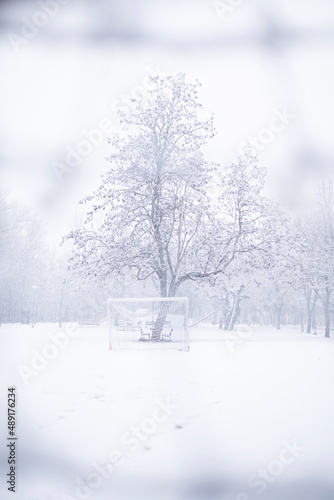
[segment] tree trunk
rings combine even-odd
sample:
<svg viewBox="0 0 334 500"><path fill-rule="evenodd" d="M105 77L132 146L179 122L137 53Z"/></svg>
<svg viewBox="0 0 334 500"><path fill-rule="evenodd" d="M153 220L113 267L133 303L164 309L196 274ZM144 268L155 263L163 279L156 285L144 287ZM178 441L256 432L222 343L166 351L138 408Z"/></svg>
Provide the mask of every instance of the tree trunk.
<svg viewBox="0 0 334 500"><path fill-rule="evenodd" d="M237 302L236 300L236 305L233 316L232 315L232 320L231 324L230 331L233 331L235 326L235 324L239 317L240 313L240 297L238 293Z"/></svg>
<svg viewBox="0 0 334 500"><path fill-rule="evenodd" d="M312 299L312 289L307 295L306 303L307 305L307 333L311 333L312 326L314 313L315 313L315 309L318 296L316 292L314 290L313 293L313 302Z"/></svg>
<svg viewBox="0 0 334 500"><path fill-rule="evenodd" d="M312 323L312 312L311 301L311 297L309 293L307 296L307 303L306 301L307 307L307 333L311 333Z"/></svg>
<svg viewBox="0 0 334 500"><path fill-rule="evenodd" d="M163 301L160 306L159 312L157 318L153 327L151 339L153 342L157 342L161 340L162 333L166 318L170 308L171 302ZM167 275L161 277L160 281L161 297L167 297ZM176 293L177 287L175 286L175 282L172 282L169 287L168 297L174 297Z"/></svg>
<svg viewBox="0 0 334 500"><path fill-rule="evenodd" d="M159 276L160 290L160 296L162 297L166 297L167 295L167 274L164 273Z"/></svg>
<svg viewBox="0 0 334 500"><path fill-rule="evenodd" d="M0 322L0 326L1 328L3 315L4 311L5 303L3 300L2 309L1 307Z"/></svg>
<svg viewBox="0 0 334 500"><path fill-rule="evenodd" d="M230 293L227 294L225 300L225 302L226 306L224 311L227 311L225 312L224 323L224 330L228 332L231 321L231 318L233 313L233 309L235 300L235 296L232 291L232 294L234 298L232 306L230 306L230 304L229 297Z"/></svg>
<svg viewBox="0 0 334 500"><path fill-rule="evenodd" d="M240 301L241 293L243 289L243 287L241 287L234 296L234 299L232 308L230 312L227 316L225 322L225 330L231 331L233 330L238 317L240 313Z"/></svg>
<svg viewBox="0 0 334 500"><path fill-rule="evenodd" d="M330 322L331 324L330 315L330 298L331 290L327 288L326 289L326 294L324 302L325 323L325 337L328 338L330 337Z"/></svg>
<svg viewBox="0 0 334 500"><path fill-rule="evenodd" d="M153 342L157 342L161 340L161 337L164 325L169 309L171 302L164 302L166 301L162 302L161 303L158 315L153 327L151 339Z"/></svg>
<svg viewBox="0 0 334 500"><path fill-rule="evenodd" d="M59 328L63 327L62 326L62 312L63 296L63 292L61 292L60 302L59 307Z"/></svg>
<svg viewBox="0 0 334 500"><path fill-rule="evenodd" d="M317 333L317 308L315 303L313 310L312 308L312 328L314 329L314 333L312 334L316 335Z"/></svg>
<svg viewBox="0 0 334 500"><path fill-rule="evenodd" d="M282 312L283 304L278 304L277 309L276 325L276 329L279 330L280 330L281 326L281 322Z"/></svg>

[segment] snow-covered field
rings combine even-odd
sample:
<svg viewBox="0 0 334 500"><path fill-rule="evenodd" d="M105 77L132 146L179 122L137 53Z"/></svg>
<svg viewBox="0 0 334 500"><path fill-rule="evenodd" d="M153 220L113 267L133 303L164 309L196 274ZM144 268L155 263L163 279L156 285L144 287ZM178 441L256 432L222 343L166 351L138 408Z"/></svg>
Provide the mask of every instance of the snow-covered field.
<svg viewBox="0 0 334 500"><path fill-rule="evenodd" d="M1 499L32 500L68 500L88 498L106 500L249 500L257 498L275 500L329 500L334 498L334 403L333 396L334 344L332 339L300 333L297 328L284 328L279 332L267 327L246 329L228 336L209 324L190 330L191 352L163 351L108 351L107 328L83 328L74 332L66 325L61 329L52 324L35 326L3 325L0 330L1 366ZM9 384L17 386L18 486L15 496L4 487L4 475L8 472L6 444L6 388ZM57 338L62 347L55 347L55 337L61 330L64 336ZM52 360L39 357L43 352Z"/></svg>

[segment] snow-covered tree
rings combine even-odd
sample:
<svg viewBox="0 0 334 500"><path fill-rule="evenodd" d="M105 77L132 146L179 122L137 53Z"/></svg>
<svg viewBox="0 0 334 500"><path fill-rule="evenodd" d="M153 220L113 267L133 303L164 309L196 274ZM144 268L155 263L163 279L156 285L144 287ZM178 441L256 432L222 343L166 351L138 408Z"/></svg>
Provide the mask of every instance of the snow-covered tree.
<svg viewBox="0 0 334 500"><path fill-rule="evenodd" d="M303 220L299 225L299 229L303 238L304 252L301 264L303 267L303 278L305 283L307 298L308 312L309 318L314 309L318 298L323 305L325 324L325 336L330 337L331 313L331 299L334 289L334 190L333 181L330 179L325 181L318 186L315 208L311 215Z"/></svg>
<svg viewBox="0 0 334 500"><path fill-rule="evenodd" d="M267 299L273 308L276 329L280 329L282 321L284 307L296 292L296 262L298 257L297 248L295 244L295 236L292 229L292 223L289 217L277 208L275 215L271 220L271 229L272 239L266 245L265 252L262 253L262 263L258 274L257 279L264 292Z"/></svg>
<svg viewBox="0 0 334 500"><path fill-rule="evenodd" d="M35 286L41 291L45 276L44 258L45 254L45 246L42 240L43 234L40 222L35 218L28 208L17 203L7 201L6 197L1 197L0 202L0 322L2 317L10 321L20 321L32 314L32 311L36 312L36 288L31 288Z"/></svg>
<svg viewBox="0 0 334 500"><path fill-rule="evenodd" d="M229 247L233 247L234 260L224 273L213 277L209 279L216 289L216 295L224 299L226 305L225 312L225 329L232 330L240 312L240 303L248 297L244 290L255 280L257 270L263 267L263 254L268 254L270 244L276 241L277 237L273 223L277 216L277 207L263 195L266 176L266 170L259 165L257 157L252 150L248 149L238 159L227 166L221 174L218 186L221 192L218 202L218 211L222 224L222 229Z"/></svg>
<svg viewBox="0 0 334 500"><path fill-rule="evenodd" d="M147 95L134 99L132 109L120 115L125 134L111 139L112 153L109 158L112 167L104 176L102 186L92 195L83 201L91 206L84 227L73 231L68 237L74 240L75 254L73 258L73 267L89 277L105 281L111 275L131 275L138 280L152 279L162 297L174 297L182 283L212 278L224 272L238 253L256 252L267 238L264 221L266 206L260 194L264 180L263 170L258 167L257 159L248 152L231 165L220 179L217 188L222 193L218 204L213 202L207 194L207 187L212 184L213 166L204 160L202 148L214 134L212 118L201 119L201 106L198 101L198 83L187 83L184 75L180 74L176 77L152 77L152 88Z"/></svg>
<svg viewBox="0 0 334 500"><path fill-rule="evenodd" d="M230 255L217 258L213 255L214 249L218 251L215 221L205 189L210 179L212 168L204 159L202 148L214 133L212 118L205 120L198 118L202 107L198 102L198 84L187 83L184 74L176 77L152 77L152 88L148 95L134 100L132 109L127 113L122 114L122 121L126 134L122 137L116 136L112 141L113 151L109 159L111 168L103 179L103 183L96 193L85 201L93 205L83 230L74 231L70 236L74 239L77 250L75 265L82 268L88 276L104 279L113 273L131 274L139 280L153 279L161 296L174 296L181 284L187 280L200 278L214 272L220 272L229 263ZM103 222L95 228L97 213L103 213Z"/></svg>

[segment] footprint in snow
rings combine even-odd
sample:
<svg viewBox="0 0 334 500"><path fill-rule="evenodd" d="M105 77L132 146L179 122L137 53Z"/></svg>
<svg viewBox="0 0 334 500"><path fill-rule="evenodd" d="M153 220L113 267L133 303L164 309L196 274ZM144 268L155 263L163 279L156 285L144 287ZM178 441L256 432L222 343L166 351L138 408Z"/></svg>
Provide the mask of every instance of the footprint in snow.
<svg viewBox="0 0 334 500"><path fill-rule="evenodd" d="M92 394L91 399L103 400L104 397L103 394L95 394L97 395L93 395Z"/></svg>

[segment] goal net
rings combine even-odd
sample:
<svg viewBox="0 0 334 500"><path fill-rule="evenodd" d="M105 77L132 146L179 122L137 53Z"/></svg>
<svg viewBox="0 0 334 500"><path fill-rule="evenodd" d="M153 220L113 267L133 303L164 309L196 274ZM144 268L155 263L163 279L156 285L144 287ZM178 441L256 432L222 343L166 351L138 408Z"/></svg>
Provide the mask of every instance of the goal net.
<svg viewBox="0 0 334 500"><path fill-rule="evenodd" d="M110 350L128 349L135 350L159 350L164 349L189 350L188 323L188 299L185 297L176 297L174 298L126 298L108 299L109 343Z"/></svg>

